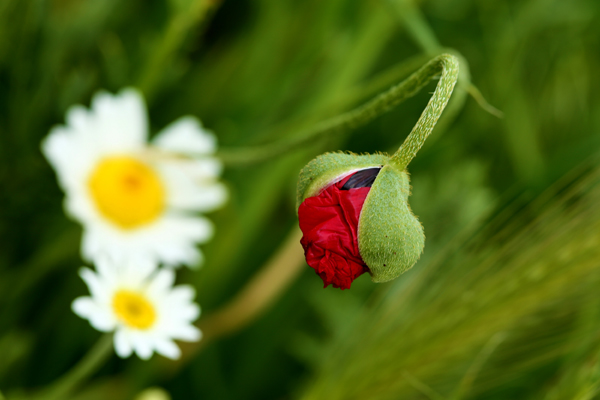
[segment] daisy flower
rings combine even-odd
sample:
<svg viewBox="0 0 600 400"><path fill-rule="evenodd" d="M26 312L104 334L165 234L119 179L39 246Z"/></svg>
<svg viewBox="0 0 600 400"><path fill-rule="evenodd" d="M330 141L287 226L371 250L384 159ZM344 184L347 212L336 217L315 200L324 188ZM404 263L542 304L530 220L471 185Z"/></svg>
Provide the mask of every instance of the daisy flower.
<svg viewBox="0 0 600 400"><path fill-rule="evenodd" d="M201 331L191 323L200 315L200 309L192 300L195 295L194 289L186 284L173 287L175 277L173 269L157 269L155 264L143 260L117 265L107 258L100 258L96 264L97 273L86 267L80 270L80 275L89 288L91 296L76 298L72 304L73 311L82 318L87 319L94 328L103 332L114 331L114 345L116 353L122 358L129 357L134 351L141 359L149 359L154 351L168 358L175 359L180 357L180 350L173 340L198 341L201 337Z"/></svg>
<svg viewBox="0 0 600 400"><path fill-rule="evenodd" d="M144 101L139 92L133 89L125 89L115 96L102 91L94 96L90 109L75 105L66 114L66 125L53 128L42 144L42 151L56 171L59 183L65 193L65 212L83 224L82 253L87 260L95 260L100 254L108 254L112 259L123 261L133 256L143 256L156 263L198 265L203 259L196 245L210 239L214 231L209 220L193 213L213 211L225 202L227 195L224 185L216 181L221 171L221 162L211 155L216 151L216 140L213 134L204 129L195 117L183 117L169 125L148 144L148 125Z"/></svg>

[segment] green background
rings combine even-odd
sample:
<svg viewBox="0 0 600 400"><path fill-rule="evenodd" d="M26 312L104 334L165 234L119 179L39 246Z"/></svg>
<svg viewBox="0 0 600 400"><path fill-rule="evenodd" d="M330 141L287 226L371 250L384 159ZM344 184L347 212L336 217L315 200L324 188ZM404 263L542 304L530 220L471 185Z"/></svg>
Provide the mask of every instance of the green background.
<svg viewBox="0 0 600 400"><path fill-rule="evenodd" d="M153 133L184 114L194 115L215 132L224 150L283 139L363 102L397 82L446 48L463 56L474 86L461 82L442 120L409 168L413 193L409 201L427 233L425 252L415 267L394 282L376 285L362 275L349 290L323 289L321 280L309 267L266 312L245 329L212 343L175 373L156 356L150 362L113 357L73 399L129 399L148 386L163 386L174 399L594 399L600 385L600 226L597 160L600 130L600 3L596 0L367 0L200 0L102 0L1 0L0 5L0 390L8 398L48 385L75 364L101 335L71 311L70 302L88 291L78 276L80 227L65 216L54 172L40 153L40 142L54 125L63 123L68 106L88 103L99 88L114 92L133 85L146 95ZM415 123L435 86L433 82L426 90L366 126L348 134L320 139L259 163L227 165L223 178L230 190L229 204L210 215L216 226L215 239L202 247L207 259L201 271L180 270L177 281L194 284L204 316L228 302L260 268L297 223L294 207L296 178L303 165L324 151L343 150L358 152L395 151ZM466 90L476 95L476 87L495 108L484 109Z"/></svg>

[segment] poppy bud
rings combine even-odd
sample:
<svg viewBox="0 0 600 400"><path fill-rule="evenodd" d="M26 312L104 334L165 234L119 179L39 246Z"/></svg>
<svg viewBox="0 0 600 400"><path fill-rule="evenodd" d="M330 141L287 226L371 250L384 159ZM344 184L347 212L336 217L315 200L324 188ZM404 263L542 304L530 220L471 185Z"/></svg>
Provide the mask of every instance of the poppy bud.
<svg viewBox="0 0 600 400"><path fill-rule="evenodd" d="M365 272L370 272L373 282L385 282L395 278L414 265L420 256L424 246L423 228L407 204L410 191L409 178L405 170L401 171L383 154L361 155L338 153L329 153L316 157L300 173L297 195L297 202L300 227L304 235L301 241L307 262L324 281L325 287L331 284L342 289L349 288L353 280Z"/></svg>

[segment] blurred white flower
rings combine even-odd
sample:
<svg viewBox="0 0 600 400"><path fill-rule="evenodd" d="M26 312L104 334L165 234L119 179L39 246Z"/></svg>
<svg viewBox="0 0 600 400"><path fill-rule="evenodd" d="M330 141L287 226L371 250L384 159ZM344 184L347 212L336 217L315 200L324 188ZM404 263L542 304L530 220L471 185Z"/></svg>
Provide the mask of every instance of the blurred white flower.
<svg viewBox="0 0 600 400"><path fill-rule="evenodd" d="M149 359L154 351L168 358L175 359L180 357L180 350L173 340L198 341L201 337L201 331L191 323L201 314L198 305L192 302L196 292L191 286L185 285L173 286L175 275L172 269L157 269L155 264L145 261L129 262L123 265L116 265L107 259L100 258L96 264L97 273L87 268L81 268L80 275L90 290L91 296L81 297L74 300L72 308L76 314L88 320L95 329L105 332L114 331L114 344L116 353L123 358L130 356L133 351L142 359Z"/></svg>
<svg viewBox="0 0 600 400"><path fill-rule="evenodd" d="M213 232L212 224L205 218L191 212L207 212L219 207L226 201L227 191L217 179L221 171L221 162L211 155L216 151L216 137L202 127L195 117L183 117L166 127L151 143L147 144L148 128L144 101L140 93L133 89L125 89L115 96L101 91L92 99L91 110L76 105L67 112L66 125L54 127L42 144L43 152L56 171L60 185L66 193L65 211L81 222L84 229L82 251L84 257L94 261L100 254L108 254L112 259L124 261L133 256L144 256L157 263L198 265L202 260L202 255L195 245L211 239Z"/></svg>

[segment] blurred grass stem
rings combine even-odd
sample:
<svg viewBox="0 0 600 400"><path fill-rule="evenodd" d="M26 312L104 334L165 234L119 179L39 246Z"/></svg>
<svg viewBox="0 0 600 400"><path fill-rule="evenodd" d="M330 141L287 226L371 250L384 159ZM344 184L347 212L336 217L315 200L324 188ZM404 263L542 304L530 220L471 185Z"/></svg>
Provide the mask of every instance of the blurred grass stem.
<svg viewBox="0 0 600 400"><path fill-rule="evenodd" d="M442 47L435 34L425 19L419 8L415 6L412 0L391 0L391 2L397 12L398 17L400 18L405 25L409 34L412 38L426 54L431 56L436 54L439 50Z"/></svg>
<svg viewBox="0 0 600 400"><path fill-rule="evenodd" d="M487 101L476 86L471 81L468 62L459 52L453 49L444 49L419 8L415 5L413 0L389 0L396 14L404 25L408 33L414 41L426 55L434 56L443 52L447 52L456 55L460 61L461 69L459 78L458 87L466 92L455 96L448 107L448 111L452 110L452 117L447 118L451 120L462 108L466 99L466 94L469 94L478 104L483 109L487 112L499 118L503 118L504 113L487 102Z"/></svg>
<svg viewBox="0 0 600 400"><path fill-rule="evenodd" d="M190 30L202 23L206 17L209 11L216 7L221 2L218 0L194 0L186 7L181 7L175 11L169 22L165 33L153 52L151 52L150 58L144 70L141 75L138 85L149 101L153 98L163 72L172 56L182 44Z"/></svg>
<svg viewBox="0 0 600 400"><path fill-rule="evenodd" d="M38 396L33 397L37 400L64 400L80 385L93 374L99 370L112 353L113 334L104 334L99 340L77 364L68 372L48 388L43 390Z"/></svg>
<svg viewBox="0 0 600 400"><path fill-rule="evenodd" d="M498 332L492 336L488 342L484 346L480 352L475 358L472 364L465 374L451 400L459 400L466 397L482 367L498 347L506 338L507 334L503 332Z"/></svg>
<svg viewBox="0 0 600 400"><path fill-rule="evenodd" d="M507 335L503 332L499 332L491 337L489 341L484 346L471 365L460 382L454 394L449 400L459 400L465 398L479 372L485 363L501 343L505 340ZM401 376L415 389L432 400L447 400L447 398L430 387L408 372L404 371Z"/></svg>
<svg viewBox="0 0 600 400"><path fill-rule="evenodd" d="M177 362L176 366L180 366L184 362L190 359L200 350L212 341L240 330L262 315L298 276L305 264L303 250L299 243L303 233L295 226L277 251L236 296L223 307L212 314L200 320L199 327L203 333L203 339L199 342L184 346L183 358Z"/></svg>
<svg viewBox="0 0 600 400"><path fill-rule="evenodd" d="M14 306L19 302L23 295L27 294L33 288L58 266L66 260L77 256L79 250L78 243L81 235L79 229L69 229L58 235L49 243L40 249L25 263L16 268L16 276L6 280L12 283L10 285L6 285L3 290L4 313L0 319L3 324L13 322L13 316L18 308Z"/></svg>
<svg viewBox="0 0 600 400"><path fill-rule="evenodd" d="M427 385L411 374L407 371L402 372L402 377L415 389L431 400L446 400L446 398L432 388Z"/></svg>

